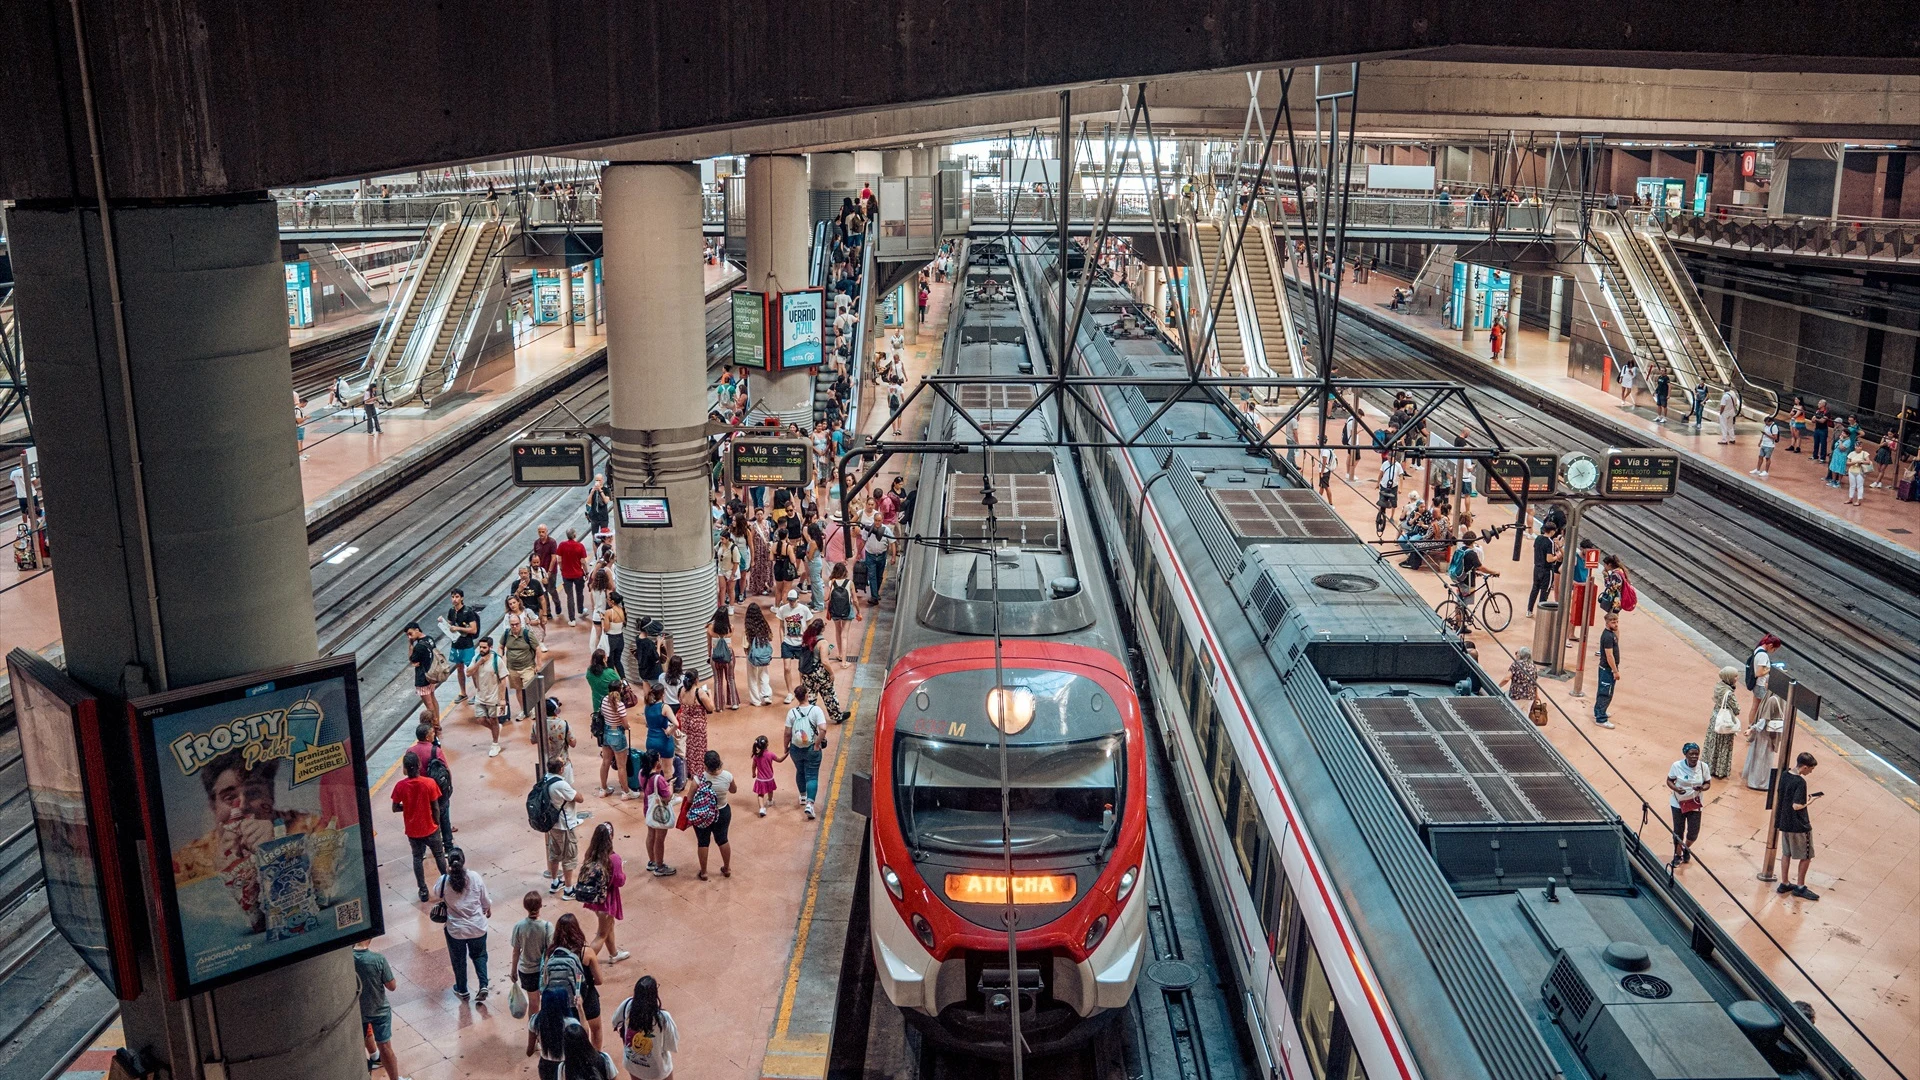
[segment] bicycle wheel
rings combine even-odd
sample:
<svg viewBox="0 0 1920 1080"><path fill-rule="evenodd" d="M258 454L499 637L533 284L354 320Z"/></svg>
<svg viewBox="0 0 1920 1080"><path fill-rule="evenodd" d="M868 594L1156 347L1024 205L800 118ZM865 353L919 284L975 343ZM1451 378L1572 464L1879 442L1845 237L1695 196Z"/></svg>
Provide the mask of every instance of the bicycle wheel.
<svg viewBox="0 0 1920 1080"><path fill-rule="evenodd" d="M1436 613L1450 629L1463 632L1470 612L1454 595L1450 595L1438 603L1435 608Z"/></svg>
<svg viewBox="0 0 1920 1080"><path fill-rule="evenodd" d="M1479 617L1482 624L1491 632L1497 633L1506 630L1511 623L1512 617L1512 603L1505 593L1490 591L1485 596L1479 608Z"/></svg>

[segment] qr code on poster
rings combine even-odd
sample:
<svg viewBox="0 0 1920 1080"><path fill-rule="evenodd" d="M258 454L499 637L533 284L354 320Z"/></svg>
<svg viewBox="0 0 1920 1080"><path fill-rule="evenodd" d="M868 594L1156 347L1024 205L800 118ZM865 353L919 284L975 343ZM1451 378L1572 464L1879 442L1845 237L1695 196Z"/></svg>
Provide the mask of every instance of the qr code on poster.
<svg viewBox="0 0 1920 1080"><path fill-rule="evenodd" d="M363 911L363 900L355 899L340 904L335 908L336 916L336 929L344 930L360 924L364 920Z"/></svg>

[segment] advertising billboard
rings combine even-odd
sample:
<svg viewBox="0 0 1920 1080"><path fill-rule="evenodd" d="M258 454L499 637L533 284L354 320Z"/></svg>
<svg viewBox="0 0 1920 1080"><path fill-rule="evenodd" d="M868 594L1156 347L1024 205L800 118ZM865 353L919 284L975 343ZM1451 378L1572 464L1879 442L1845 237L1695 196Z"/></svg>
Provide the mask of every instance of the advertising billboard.
<svg viewBox="0 0 1920 1080"><path fill-rule="evenodd" d="M167 977L174 997L185 997L383 933L355 662L347 655L129 701L128 716L140 760L139 779L154 891L162 917Z"/></svg>
<svg viewBox="0 0 1920 1080"><path fill-rule="evenodd" d="M823 363L824 291L817 289L781 293L779 299L780 321L780 369L784 370L817 367Z"/></svg>
<svg viewBox="0 0 1920 1080"><path fill-rule="evenodd" d="M533 276L533 320L536 325L558 324L561 319L561 283L558 271L536 270Z"/></svg>
<svg viewBox="0 0 1920 1080"><path fill-rule="evenodd" d="M737 366L764 370L768 368L766 326L766 298L764 293L736 289L731 295L732 311L733 363Z"/></svg>
<svg viewBox="0 0 1920 1080"><path fill-rule="evenodd" d="M115 828L116 792L125 790L129 778L111 760L101 735L101 701L37 654L17 648L6 658L28 797L38 842L48 907L55 927L112 993L124 1000L138 998L141 988L133 940L141 925L130 833Z"/></svg>
<svg viewBox="0 0 1920 1080"><path fill-rule="evenodd" d="M284 263L288 314L288 324L290 328L311 328L314 323L311 263L305 261Z"/></svg>

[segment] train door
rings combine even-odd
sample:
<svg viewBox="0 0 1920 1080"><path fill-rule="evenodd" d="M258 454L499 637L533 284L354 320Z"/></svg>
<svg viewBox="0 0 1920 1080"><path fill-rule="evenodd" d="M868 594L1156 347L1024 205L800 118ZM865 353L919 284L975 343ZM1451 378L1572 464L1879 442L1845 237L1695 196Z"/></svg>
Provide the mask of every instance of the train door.
<svg viewBox="0 0 1920 1080"><path fill-rule="evenodd" d="M1289 975L1288 964L1298 921L1295 898L1284 871L1288 835L1284 830L1269 853L1259 895L1261 922L1268 949L1262 1010L1264 1014L1262 1028L1256 1030L1270 1041L1270 1053L1276 1060L1289 1061L1295 1051L1287 992ZM1290 1063L1284 1071L1290 1076L1295 1072Z"/></svg>

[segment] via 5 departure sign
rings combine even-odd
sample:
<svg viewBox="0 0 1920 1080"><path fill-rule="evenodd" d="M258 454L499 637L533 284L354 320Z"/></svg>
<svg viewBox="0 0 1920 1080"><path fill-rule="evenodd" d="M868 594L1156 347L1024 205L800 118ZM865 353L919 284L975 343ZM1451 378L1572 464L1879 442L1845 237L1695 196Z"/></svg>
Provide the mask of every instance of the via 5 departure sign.
<svg viewBox="0 0 1920 1080"><path fill-rule="evenodd" d="M583 487L590 481L591 457L587 441L583 439L519 439L510 444L514 485L525 487Z"/></svg>
<svg viewBox="0 0 1920 1080"><path fill-rule="evenodd" d="M1609 450L1606 455L1600 491L1603 498L1630 500L1657 500L1672 496L1676 491L1679 472L1678 452L1670 450L1636 450Z"/></svg>

